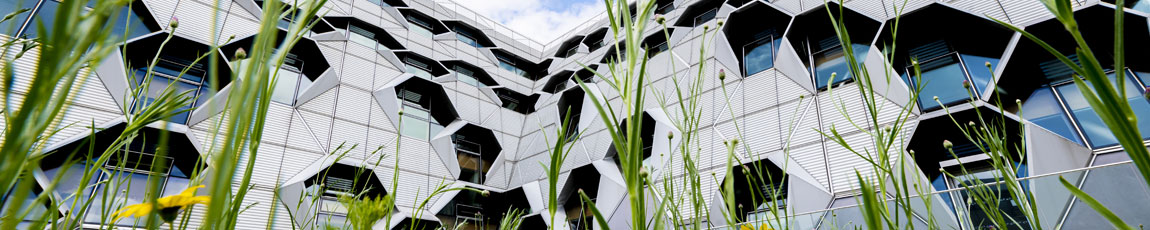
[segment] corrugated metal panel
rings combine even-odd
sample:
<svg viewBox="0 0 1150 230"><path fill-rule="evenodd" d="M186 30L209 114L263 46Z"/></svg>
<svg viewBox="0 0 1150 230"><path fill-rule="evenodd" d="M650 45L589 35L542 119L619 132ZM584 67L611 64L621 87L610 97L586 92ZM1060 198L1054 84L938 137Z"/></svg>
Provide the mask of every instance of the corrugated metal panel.
<svg viewBox="0 0 1150 230"><path fill-rule="evenodd" d="M365 145L367 138L368 129L366 125L352 123L341 119L335 119L333 125L330 143L330 145L333 150L341 144L345 147L338 153L349 150L347 157L359 159L364 159L366 158L365 154L369 151L369 147Z"/></svg>
<svg viewBox="0 0 1150 230"><path fill-rule="evenodd" d="M377 58L375 57L379 56L378 52L375 48L366 46L355 42L351 42L346 44L345 53L363 59L370 62L375 62ZM382 59L377 62L384 62ZM362 68L364 66L354 66Z"/></svg>
<svg viewBox="0 0 1150 230"><path fill-rule="evenodd" d="M325 149L320 146L319 141L315 135L311 131L308 127L311 124L307 124L299 114L294 115L288 136L285 144L290 147L308 151L312 151L322 153L326 153Z"/></svg>
<svg viewBox="0 0 1150 230"><path fill-rule="evenodd" d="M827 172L828 168L826 164L826 156L824 155L822 143L816 141L816 143L808 145L793 147L790 151L791 158L794 159L797 164L808 172L822 185L826 187L830 186L830 181Z"/></svg>
<svg viewBox="0 0 1150 230"><path fill-rule="evenodd" d="M837 128L840 133L850 130L857 130L850 122L865 128L869 127L866 122L868 115L866 109L861 100L861 96L856 89L856 85L852 83L835 88L835 90L829 92L825 91L819 94L818 99L818 111L822 119L821 124L822 130L829 131L831 127Z"/></svg>
<svg viewBox="0 0 1150 230"><path fill-rule="evenodd" d="M297 175L305 168L309 165L318 160L323 156L320 152L314 151L305 151L292 148L285 148L283 154L282 160L279 165L280 183L281 183Z"/></svg>
<svg viewBox="0 0 1150 230"><path fill-rule="evenodd" d="M853 0L843 5L850 9L865 15L877 21L880 21L888 17L887 10L891 7L887 5L892 3L892 1L872 0ZM894 1L900 4L903 3L900 1Z"/></svg>
<svg viewBox="0 0 1150 230"><path fill-rule="evenodd" d="M822 139L819 129L818 115L813 105L813 99L808 98L802 100L800 106L799 101L784 104L780 106L780 126L783 131L783 143L791 143L791 145L802 145Z"/></svg>
<svg viewBox="0 0 1150 230"><path fill-rule="evenodd" d="M288 106L277 103L270 103L265 120L265 124L263 130L264 132L261 141L283 145L286 140L287 135L292 116L293 110Z"/></svg>
<svg viewBox="0 0 1150 230"><path fill-rule="evenodd" d="M1042 18L1052 17L1052 15L1040 1L1028 1L1006 0L999 0L1006 13L1009 17L1012 23L1017 24L1024 24L1031 23L1036 20Z"/></svg>
<svg viewBox="0 0 1150 230"><path fill-rule="evenodd" d="M793 14L796 14L802 11L801 7L800 6L800 0L777 0L773 2L773 4Z"/></svg>
<svg viewBox="0 0 1150 230"><path fill-rule="evenodd" d="M339 99L336 103L336 108L335 115L337 118L346 119L353 122L363 124L368 124L369 122L370 105L373 98L370 93L356 88L343 88L340 92Z"/></svg>
<svg viewBox="0 0 1150 230"><path fill-rule="evenodd" d="M235 36L238 39L244 38L257 33L257 30L252 28L259 28L259 22L253 18L250 17L250 13L239 6L229 8L227 19L224 23L220 33L220 37L219 38L221 43L231 36ZM227 56L231 56L229 53Z"/></svg>
<svg viewBox="0 0 1150 230"><path fill-rule="evenodd" d="M788 77L781 72L776 71L776 79L778 98L779 103L788 101L797 100L801 96L805 95L809 101L811 93L789 77ZM806 84L811 84L809 83L803 83Z"/></svg>
<svg viewBox="0 0 1150 230"><path fill-rule="evenodd" d="M148 8L153 17L158 24L166 30L177 6L180 1L166 0L142 0ZM193 19L201 19L203 18L197 17Z"/></svg>
<svg viewBox="0 0 1150 230"><path fill-rule="evenodd" d="M333 111L338 87L334 87L320 95L315 98L305 102L296 102L301 104L297 107L301 110L324 114L331 114Z"/></svg>
<svg viewBox="0 0 1150 230"><path fill-rule="evenodd" d="M374 128L378 128L394 132L395 128L394 124L390 122L390 116L394 116L399 114L391 115L393 114L385 114L380 106L378 100L377 102L373 96L370 103L371 112L370 110L370 118L369 125Z"/></svg>
<svg viewBox="0 0 1150 230"><path fill-rule="evenodd" d="M321 147L328 150L334 150L334 146L330 146L330 138L333 121L333 117L301 110L299 114L305 122L306 126L316 138Z"/></svg>
<svg viewBox="0 0 1150 230"><path fill-rule="evenodd" d="M478 99L473 97L464 95L460 95L451 103L455 105L456 109L459 114L460 118L474 124L478 124L481 123L480 116L479 117Z"/></svg>
<svg viewBox="0 0 1150 230"><path fill-rule="evenodd" d="M326 42L317 42L319 49L323 55L325 59L331 66L330 70L334 70L337 74L342 72L343 61L343 57L345 53L343 49L347 43L342 41L330 41Z"/></svg>
<svg viewBox="0 0 1150 230"><path fill-rule="evenodd" d="M503 119L502 124L501 130L509 134L518 136L522 134L523 126L526 120L525 115L520 113L508 110L501 110L500 113L502 113L501 119Z"/></svg>
<svg viewBox="0 0 1150 230"><path fill-rule="evenodd" d="M826 142L827 154L827 160L830 164L833 183L834 186L833 191L836 193L858 189L858 180L855 173L856 171L865 178L870 179L874 174L874 169L866 159L862 158L843 147L839 143ZM871 142L869 136L863 132L858 134L850 135L844 137L849 146L860 154L865 154L867 150L872 154L876 154L874 146ZM878 156L867 156L877 161Z"/></svg>
<svg viewBox="0 0 1150 230"><path fill-rule="evenodd" d="M391 64L384 62L386 64L381 64L376 66L375 77L375 82L373 90L383 86L385 84L391 82L395 78L403 74L404 73L394 68Z"/></svg>
<svg viewBox="0 0 1150 230"><path fill-rule="evenodd" d="M395 155L395 149L397 134L391 131L375 128L370 128L368 131L367 141L365 147L369 154L373 151L377 151L376 154ZM384 145L384 148L379 148ZM373 156L374 158L379 156Z"/></svg>
<svg viewBox="0 0 1150 230"><path fill-rule="evenodd" d="M176 35L181 37L188 38L206 44L212 42L211 35L219 33L223 25L228 14L224 11L216 10L212 6L194 1L185 0L180 2L178 9L174 12L173 17L186 19L180 21L179 27L175 31ZM216 25L212 26L210 18L212 13L217 14L217 20ZM161 25L165 27L168 25L165 20ZM214 27L215 33L212 32ZM188 20L190 19L198 19L196 20Z"/></svg>
<svg viewBox="0 0 1150 230"><path fill-rule="evenodd" d="M747 113L752 113L766 108L775 107L778 103L778 90L776 84L776 72L773 68L760 72L742 80L743 84L742 97L746 100L745 107Z"/></svg>
<svg viewBox="0 0 1150 230"><path fill-rule="evenodd" d="M779 113L779 109L769 109L764 111L754 113L746 117L742 124L744 131L747 135L745 136L746 142L755 153L773 151L781 148Z"/></svg>
<svg viewBox="0 0 1150 230"><path fill-rule="evenodd" d="M945 2L957 8L966 10L978 15L985 15L997 19L1005 21L1009 21L1004 10L1000 5L998 0L954 0Z"/></svg>
<svg viewBox="0 0 1150 230"><path fill-rule="evenodd" d="M115 113L97 110L81 106L71 106L65 113L62 120L58 124L57 128L63 128L54 135L50 137L46 143L46 146L51 146L70 137L79 136L86 136L92 131L91 124L99 125L107 122L119 117L120 113Z"/></svg>
<svg viewBox="0 0 1150 230"><path fill-rule="evenodd" d="M341 83L346 84L359 89L368 90L373 86L374 67L372 60L363 59L349 54L344 60L344 64L342 74L340 79ZM348 45L352 47L356 45Z"/></svg>

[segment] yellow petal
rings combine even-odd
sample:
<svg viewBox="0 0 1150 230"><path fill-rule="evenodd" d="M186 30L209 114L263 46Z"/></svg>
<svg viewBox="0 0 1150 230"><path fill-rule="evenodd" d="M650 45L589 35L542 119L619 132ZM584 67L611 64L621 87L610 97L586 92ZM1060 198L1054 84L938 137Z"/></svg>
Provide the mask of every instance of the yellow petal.
<svg viewBox="0 0 1150 230"><path fill-rule="evenodd" d="M203 188L206 186L202 185L196 185L198 186L193 186L186 189L179 194L180 195L190 196L194 196L197 189Z"/></svg>
<svg viewBox="0 0 1150 230"><path fill-rule="evenodd" d="M119 219L132 216L139 217L147 215L152 211L152 203L142 203L140 204L130 205L122 208L114 213L115 217L112 222L114 222Z"/></svg>

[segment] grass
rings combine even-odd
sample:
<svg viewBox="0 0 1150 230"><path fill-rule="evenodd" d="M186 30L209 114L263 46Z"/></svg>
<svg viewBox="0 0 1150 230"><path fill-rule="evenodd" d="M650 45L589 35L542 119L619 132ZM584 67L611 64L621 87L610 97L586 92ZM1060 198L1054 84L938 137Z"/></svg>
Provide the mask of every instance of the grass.
<svg viewBox="0 0 1150 230"><path fill-rule="evenodd" d="M127 154L116 154L134 144L156 142L160 147L151 170L165 172L168 135L144 136L141 131L186 111L191 98L171 85L152 102L125 113L125 126L104 150L91 145L69 152L45 151L47 139L66 127L87 126L92 137L83 142L96 143L97 124L61 123L78 90L91 75L91 67L103 62L115 49L127 49L108 25L128 1L102 0L86 10L84 1L62 1L51 27L37 27L40 39L8 39L3 42L3 91L5 124L0 149L0 189L6 192L0 230L29 226L34 229L74 229L84 225L88 216L100 217L101 229L113 229L112 212L129 204L112 191L132 186L125 173L98 167L110 162L129 168ZM617 102L596 94L590 83L575 78L591 100L616 150L629 208L626 229L708 229L715 226L750 228L793 229L798 218L812 213L797 213L771 200L784 192L779 188L751 191L752 203L767 205L766 219L750 219L735 200L736 182L759 187L790 178L769 172L765 154L751 148L732 106L725 71L717 75L727 115L738 134L723 141L725 163L709 177L698 167L703 147L705 81L704 69L668 78L675 88L663 91L652 87L647 51L640 40L650 21L658 23L666 40L672 38L664 17L654 14L655 1L638 1L634 18L614 16L631 14L627 1L605 0L610 26L611 38L618 38L614 51L624 58L609 62L603 73L582 65L595 73L599 86L618 92ZM1025 142L1003 115L977 113L978 120L961 121L942 106L965 140L975 144L988 157L994 178L993 182L964 183L955 191L935 192L914 163L915 151L907 151L906 133L914 119L916 93L911 93L909 107L886 107L875 83L899 78L885 62L882 76L875 76L855 58L846 24L841 16L842 6L826 8L843 49L867 114L850 114L834 94L850 88L829 88L815 97L830 97L835 109L851 127L831 127L819 134L870 164L868 169L854 172L862 221L856 228L883 229L948 228L934 210L941 209L935 198L956 191L970 196L965 204L983 213L973 213L965 207L954 211L960 216L983 215L990 223L975 223L960 217L960 226L1008 228L1025 226L1030 229L1059 228L1042 224L1034 190L1026 188L1027 178L1018 177L1020 156L1027 153ZM202 54L196 61L208 63L213 85L222 77L234 79L226 100L209 103L225 103L225 112L212 124L210 151L199 160L210 166L191 171L191 185L204 185L211 201L205 210L184 209L173 222L156 215L130 220L148 229L167 228L236 229L243 212L256 206L247 196L253 188L252 175L272 91L279 76L265 77L281 66L291 47L314 25L326 0L305 0L285 9L280 1L264 1L262 18L295 17L291 25L283 39L276 38L277 20L263 20L250 50L235 52L232 76L217 76L217 53ZM1079 31L1068 0L1042 0L1077 43L1081 64L1076 64L1033 35L1006 22L998 22L1045 48L1077 72L1074 82L1119 141L1150 187L1150 154L1144 146L1131 108L1124 101L1123 80L1113 84ZM399 215L395 193L399 190L398 167L393 167L390 194L366 197L367 191L341 197L340 201L348 211L345 223L292 215L289 220L274 220L277 203L270 205L269 220L293 222L303 217L305 228L370 229ZM51 191L33 195L33 172L48 155L68 155L67 165L81 164L81 183L71 194L81 194L98 186L109 186L98 199L53 196ZM656 101L678 132L667 132L670 153L655 153L683 162L682 167L660 175L643 163L643 114L650 99ZM559 180L564 163L585 130L569 131L570 107L554 137L546 136L548 162L539 162L547 174L546 214L551 223L557 223ZM489 192L442 180L428 191L417 191L408 228L413 230L428 226L420 220L433 199L464 189L485 194ZM1069 193L1102 215L1116 229L1134 229L1111 210L1064 178L1060 180ZM15 64L32 51L37 67L22 100L14 100ZM1120 6L1115 12L1114 69L1124 68L1123 10ZM500 229L520 229L529 210L508 209L499 223ZM600 230L613 228L584 190L577 191L579 198L588 205ZM721 209L709 208L704 185L708 181L721 185ZM161 178L149 175L145 201L155 203L160 198ZM314 191L304 191L294 208L315 207L319 201ZM50 210L81 210L76 212L34 214L33 206L21 202L47 203ZM369 155L379 155L375 162L362 161L358 176L368 173L366 167L378 167L387 154L378 154L382 145ZM998 209L1005 198L1020 206L1021 219ZM129 100L147 97L148 80L132 89ZM864 145L848 143L844 133L860 133L869 139ZM331 153L337 162L358 146L339 146ZM67 173L58 173L43 190L54 191ZM884 59L895 60L895 42L884 44ZM718 37L717 29L705 25L700 40ZM173 20L161 51L179 28L178 20ZM895 121L881 123L877 114L886 114L895 109ZM790 159L791 141L786 139L779 154ZM699 63L706 63L707 43L699 46ZM890 26L892 41L897 41L899 17ZM402 152L397 138L393 158L398 166ZM834 213L822 218L838 228ZM27 10L21 9L3 18L8 21ZM158 52L147 67L150 71L160 59ZM921 70L915 61L912 76L921 77ZM900 15L906 1L891 8ZM911 216L920 216L925 223L917 226ZM797 121L789 121L788 131L796 131ZM563 229L567 225L551 224L548 229ZM721 216L722 223L710 223L715 215ZM1004 112L1001 101L991 105ZM799 97L798 104L815 100ZM466 228L463 224L439 228ZM953 143L938 143L951 150ZM281 196L278 186L272 201ZM971 106L980 106L972 95ZM790 164L780 167L785 175ZM1018 133L1027 128L1019 123ZM923 83L911 87L923 90Z"/></svg>

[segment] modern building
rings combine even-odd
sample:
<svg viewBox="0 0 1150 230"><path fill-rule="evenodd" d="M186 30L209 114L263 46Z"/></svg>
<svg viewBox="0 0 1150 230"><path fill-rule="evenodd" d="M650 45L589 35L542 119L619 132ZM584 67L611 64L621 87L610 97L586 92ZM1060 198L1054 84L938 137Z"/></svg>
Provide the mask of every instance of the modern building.
<svg viewBox="0 0 1150 230"><path fill-rule="evenodd" d="M978 171L987 158L964 137L932 97L936 96L958 120L995 119L1011 127L1007 140L1026 151L1015 159L1026 188L1034 192L1043 225L1083 230L1109 224L1094 211L1065 192L1057 181L1058 175L1073 181L1132 224L1150 224L1150 193L1128 158L1070 80L1071 71L1029 40L990 19L1012 23L1050 42L1060 53L1073 54L1075 44L1039 0L909 0L901 7L902 0L849 0L842 15L825 11L823 0L657 0L656 13L665 16L668 35L656 24L642 33L649 58L650 90L673 90L672 78L691 79L701 71L704 75L701 114L694 164L705 176L700 180L709 215L702 221L713 227L723 227L720 179L726 172L726 140L738 138L748 146L737 151L742 163L781 176L765 187L735 183L740 215L747 220L762 220L767 201L746 198L749 189L782 188L784 192L769 198L797 217L786 220L795 229L827 229L862 224L855 197L859 190L855 172L875 176L867 161L819 134L837 126L848 143L865 146L871 141L842 115L868 116L839 42L831 27L828 13L845 18L856 58L867 66L884 108L914 107L901 150L916 150L910 172L934 190L932 214L920 209L908 222L920 227L931 214L947 229L979 229L986 222L961 185L970 181L994 182L989 171ZM629 208L610 138L590 98L618 101L617 91L580 65L605 72L606 62L626 58L613 52L616 43L605 16L589 21L550 43L539 43L448 0L329 0L319 23L290 51L275 88L262 139L255 161L253 187L247 199L253 206L241 214L240 229L318 229L327 223L341 224L347 210L335 198L348 192L369 191L369 195L396 194L398 212L391 223L379 223L375 229L393 229L417 221L439 227L468 222L466 229L492 229L509 207L527 210L523 229L592 227L592 217L574 191L585 190L613 227L629 226ZM63 120L67 127L49 138L45 151L50 153L35 173L41 185L63 172L61 187L51 191L36 187L35 194L50 192L56 201L116 196L136 204L144 196L137 187L107 194L100 185L88 189L92 193L72 194L85 159L68 159L66 152L102 146L124 126L124 114L151 100L160 88L135 98L128 92L145 79L146 65L170 30L168 20L180 20L173 39L161 53L150 82L172 83L195 98L190 111L145 129L142 138L170 132L169 172L152 172L150 165L119 167L110 162L99 178L125 177L145 185L146 175L164 175L164 194L174 194L188 187L190 175L213 142L212 125L222 109L203 105L227 97L229 79L207 82L208 67L190 62L202 53L217 52L227 66L236 49L250 46L258 24L261 19L261 0L189 0L138 0L119 14L116 32L130 31L123 51L87 70L94 73L80 88ZM1140 55L1150 48L1150 1L1127 0L1126 61L1126 82L1128 101L1140 118L1139 129L1150 139L1150 102L1142 98L1150 82L1150 59ZM684 176L683 161L671 146L678 144L683 133L672 122L680 117L676 101L647 100L643 118L645 164L653 168L657 186ZM1111 66L1114 1L1071 0L1085 37L1107 66ZM544 169L549 144L565 116L571 116L571 136L581 135L561 171L558 199L562 207L555 221L544 218L548 193ZM36 19L51 20L57 0L0 0L1 9L34 8L0 26L18 28L4 37L36 38ZM36 49L17 61L14 99L21 99L34 69ZM418 203L439 184L490 190L488 198L472 192L451 192L432 198L420 213ZM120 153L133 163L151 162L156 145L141 142ZM880 55L895 38L889 32L897 12L902 12L894 61ZM884 124L896 123L898 108L875 115ZM1005 197L998 208L1013 216L1017 205ZM922 77L908 77L912 58L922 66ZM954 141L954 156L941 147L943 140ZM916 84L924 84L917 101L909 97ZM591 83L587 90L576 86L575 78ZM213 40L228 41L215 50L209 45ZM895 151L891 157L912 157L904 151ZM393 177L398 178L398 191L390 191ZM85 222L99 223L99 216L89 215ZM229 76L229 68L218 68L221 76ZM130 219L116 225L132 227Z"/></svg>

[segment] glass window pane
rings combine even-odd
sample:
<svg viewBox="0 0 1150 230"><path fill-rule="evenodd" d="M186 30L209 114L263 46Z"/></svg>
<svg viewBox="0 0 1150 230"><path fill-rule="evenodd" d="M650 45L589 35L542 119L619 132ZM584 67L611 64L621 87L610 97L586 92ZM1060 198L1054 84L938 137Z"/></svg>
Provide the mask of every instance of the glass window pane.
<svg viewBox="0 0 1150 230"><path fill-rule="evenodd" d="M962 87L963 83L967 79L959 62L956 55L948 55L926 60L920 63L921 77L914 79L915 87L922 87L918 100L924 111L928 111L940 108L939 101L943 104L948 105L968 100L971 96L969 91ZM939 98L938 102L934 101L935 96Z"/></svg>
<svg viewBox="0 0 1150 230"><path fill-rule="evenodd" d="M433 34L429 29L417 24L413 23L409 23L409 31L413 34L415 34L424 37L429 38L433 37Z"/></svg>
<svg viewBox="0 0 1150 230"><path fill-rule="evenodd" d="M11 19L0 24L0 33L11 35L16 34L19 26L24 22L29 13L25 12L15 16ZM37 2L36 0L0 0L0 9L6 9L9 11L2 13L6 15L17 9L24 8L30 9L34 7Z"/></svg>
<svg viewBox="0 0 1150 230"><path fill-rule="evenodd" d="M832 73L837 73L835 80L832 84L841 82L851 78L850 69L845 56L845 52L840 48L831 48L815 54L815 73L816 85L818 89L825 89L831 77ZM862 62L869 50L869 46L861 44L852 44L852 48L855 53L855 58L857 62Z"/></svg>
<svg viewBox="0 0 1150 230"><path fill-rule="evenodd" d="M985 66L988 61L992 64L991 68L996 68L999 60L998 58L985 57L973 55L962 54L961 57L972 80L973 79L972 83L976 88L981 93L993 78L993 75L990 69Z"/></svg>
<svg viewBox="0 0 1150 230"><path fill-rule="evenodd" d="M476 47L476 48L481 47L476 40L457 31L456 35L457 39L462 42L471 46Z"/></svg>
<svg viewBox="0 0 1150 230"><path fill-rule="evenodd" d="M372 48L380 49L382 48L374 38L375 34L371 32L361 28L354 26L349 26L348 32L348 39L353 42L362 45Z"/></svg>
<svg viewBox="0 0 1150 230"><path fill-rule="evenodd" d="M430 127L429 122L413 117L408 116L408 111L405 110L404 114L404 118L402 120L402 134L405 136L411 137L423 140L428 140L429 132Z"/></svg>
<svg viewBox="0 0 1150 230"><path fill-rule="evenodd" d="M46 30L49 31L53 30L52 24L55 20L56 12L60 2L53 0L44 0L40 8L31 20L33 20L24 31L24 36L28 38L38 38L38 26L42 23ZM32 5L25 4L24 8L30 8Z"/></svg>
<svg viewBox="0 0 1150 230"><path fill-rule="evenodd" d="M143 203L146 199L146 194L149 189L149 175L145 174L125 172L123 171L110 171L112 174L107 174L109 182L102 185L96 190L96 203L101 203L106 194L112 196L107 198L111 206L116 207L123 205L127 205ZM103 213L103 206L95 203L88 211L85 222L92 223L101 223L101 218L106 218L108 213ZM129 217L120 219L115 224L129 226L145 226L144 218L137 219Z"/></svg>
<svg viewBox="0 0 1150 230"><path fill-rule="evenodd" d="M1135 72L1135 75L1137 75L1145 87L1150 87L1150 72Z"/></svg>
<svg viewBox="0 0 1150 230"><path fill-rule="evenodd" d="M1077 86L1073 84L1068 84L1058 87L1058 91L1062 94L1067 105L1071 110L1086 136L1094 147L1105 147L1119 143L1101 119L1090 106ZM1127 78L1125 91L1127 96L1127 102L1131 107L1137 117L1150 117L1150 102L1142 97L1142 91L1136 87L1136 83ZM1138 121L1139 130L1142 134L1144 139L1150 138L1150 119L1142 119ZM1109 74L1112 83L1116 82L1116 74Z"/></svg>
<svg viewBox="0 0 1150 230"><path fill-rule="evenodd" d="M744 48L744 58L746 73L746 77L773 67L774 55L774 47L772 37L765 37L761 39L747 44Z"/></svg>
<svg viewBox="0 0 1150 230"><path fill-rule="evenodd" d="M272 98L273 101L290 105L294 104L294 100L298 89L299 80L301 75L294 71L288 70L283 68L279 68L276 74L278 74L276 84L273 89Z"/></svg>
<svg viewBox="0 0 1150 230"><path fill-rule="evenodd" d="M1076 131L1073 127L1069 117L1063 112L1062 107L1054 96L1053 92L1048 88L1044 88L1035 91L1026 101L1023 105L1022 110L1022 116L1026 119L1054 133L1079 144L1084 144Z"/></svg>
<svg viewBox="0 0 1150 230"><path fill-rule="evenodd" d="M111 22L114 36L123 36L124 40L140 36L145 35L151 32L145 25L139 15L129 7L127 6L120 10L119 14L109 21ZM133 5L144 4L143 2L134 2ZM142 5L135 7L143 7Z"/></svg>

